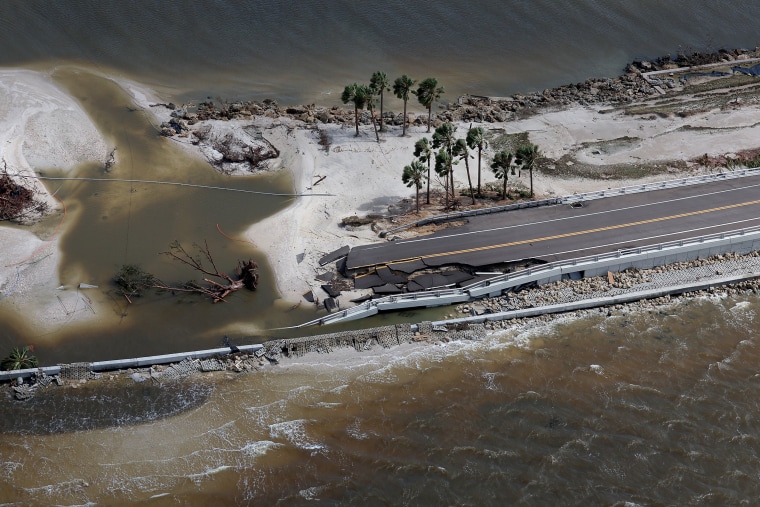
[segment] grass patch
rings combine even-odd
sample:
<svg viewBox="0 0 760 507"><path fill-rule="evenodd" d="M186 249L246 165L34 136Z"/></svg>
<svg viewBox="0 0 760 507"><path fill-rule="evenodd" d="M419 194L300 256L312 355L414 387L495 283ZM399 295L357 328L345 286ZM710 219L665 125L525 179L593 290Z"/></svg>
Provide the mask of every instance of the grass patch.
<svg viewBox="0 0 760 507"><path fill-rule="evenodd" d="M347 227L358 227L366 225L371 224L377 219L373 217L360 217L353 215L354 216L344 217L341 221L342 226Z"/></svg>
<svg viewBox="0 0 760 507"><path fill-rule="evenodd" d="M527 131L515 134L502 134L504 133L497 134L488 140L491 148L494 151L506 150L515 153L520 146L529 144L529 137Z"/></svg>

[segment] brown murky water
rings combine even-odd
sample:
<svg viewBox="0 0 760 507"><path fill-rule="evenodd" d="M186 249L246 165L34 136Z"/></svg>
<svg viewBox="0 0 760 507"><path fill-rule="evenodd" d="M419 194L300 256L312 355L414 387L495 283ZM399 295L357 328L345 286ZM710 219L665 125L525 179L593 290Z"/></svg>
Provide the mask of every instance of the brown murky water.
<svg viewBox="0 0 760 507"><path fill-rule="evenodd" d="M172 142L159 136L145 114L134 106L124 90L112 81L87 71L70 69L56 72L55 77L84 107L111 144L117 148L117 162L108 173L96 165L80 167L66 176L101 179L106 181L50 181L50 187L67 205L67 216L60 246L64 254L60 266L61 282L74 287L81 282L97 285L100 289L87 291L87 296L105 305L107 314L96 316L95 333L72 324L61 329L56 339L27 336L25 341L37 344L37 352L49 365L59 361L93 360L215 347L222 341L221 329L226 327L251 330L295 324L307 320L301 311L283 312L285 305L276 306L277 295L266 259L244 235L246 226L288 205L292 198L234 191L114 181L123 179L177 182L257 192L292 194L292 184L286 171L271 176L227 177L219 174L206 163L190 156ZM170 284L198 278L193 270L161 254L176 239L191 251L195 243L203 245L206 241L220 269L232 271L240 259L254 258L261 267L261 284L256 292L241 291L230 298L228 304L212 305L201 297L149 293L131 305L114 291L111 280L123 264L136 264ZM62 176L56 172L42 170L46 176Z"/></svg>
<svg viewBox="0 0 760 507"><path fill-rule="evenodd" d="M113 81L78 67L58 70L53 77L81 103L108 141L117 149L117 163L107 172L97 164L86 165L64 175L56 170L40 170L46 176L91 179L70 181L48 180L49 187L66 205L67 212L60 244L63 254L60 266L61 283L72 288L83 282L99 287L85 291L100 313L84 324L68 323L54 333L35 337L12 312L12 307L0 307L0 313L5 313L0 329L11 343L32 344L44 364L123 358L218 347L227 334L235 344L256 343L271 335L293 335L299 332L276 330L316 318L316 309L310 304L291 310L292 304L280 300L265 256L255 248L256 238L245 237L247 226L291 204L292 182L287 171L265 176L231 177L217 173L208 163L188 155L182 147L159 135L146 114L135 106L124 90ZM150 291L130 304L116 291L112 280L123 264L135 264L170 284L199 279L198 273L163 254L176 239L192 253L195 245L207 244L219 269L231 272L240 260L253 258L260 266L260 283L256 292L238 291L224 304L212 304L203 296ZM439 317L445 310L440 309L382 316L343 327L366 327L406 321L425 314L427 319ZM122 181L118 180L163 181L213 187L205 188ZM48 228L57 225L57 217L48 220Z"/></svg>
<svg viewBox="0 0 760 507"><path fill-rule="evenodd" d="M243 376L223 374L171 386L137 384L125 379L50 391L23 405L6 397L0 404L0 503L20 505L658 505L755 505L759 496L759 327L757 298L742 300L700 300L662 312L574 321L550 330L508 334L485 341L361 356L353 362L335 358ZM384 69L389 75L438 76L450 101L462 94L504 95L617 74L629 60L685 51L756 46L757 2L657 1L618 2L542 0L468 3L393 0L372 5L353 2L156 2L148 7L115 0L71 2L30 0L0 3L0 65L50 68L68 60L138 79L182 101L221 97L338 105L341 87ZM105 285L121 263L139 263L168 280L194 276L158 254L175 238L187 244L206 240L220 263L253 256L263 268L261 290L237 294L224 308L186 297L150 296L129 307L106 292L98 296L108 303L107 332L67 327L36 352L47 361L100 359L219 345L222 334L238 337L303 319L280 311L263 257L250 246L221 237L215 226L237 239L247 224L286 205L288 199L139 184L63 183L58 193L69 205L62 272L66 282ZM218 175L157 136L145 117L112 82L94 75L63 72L56 77L76 95L119 150L119 164L106 176L96 167L77 168L77 176L180 181L262 191L290 191L286 176L233 179ZM1 306L0 340L12 345L37 341ZM383 319L424 320L427 312ZM392 99L385 105L398 112L402 105Z"/></svg>
<svg viewBox="0 0 760 507"><path fill-rule="evenodd" d="M752 504L758 495L760 398L757 298L745 300L700 300L649 314L588 318L549 328L492 336L482 342L399 348L380 354L339 354L296 362L246 375L218 374L161 388L133 383L128 379L50 391L5 413L0 451L0 498L25 505L68 504L129 505L360 505L729 505Z"/></svg>

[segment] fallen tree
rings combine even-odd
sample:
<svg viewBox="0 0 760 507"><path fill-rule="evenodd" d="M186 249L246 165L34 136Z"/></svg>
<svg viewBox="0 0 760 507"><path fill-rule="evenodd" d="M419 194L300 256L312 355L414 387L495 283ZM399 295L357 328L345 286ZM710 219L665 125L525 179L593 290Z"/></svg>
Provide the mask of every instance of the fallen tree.
<svg viewBox="0 0 760 507"><path fill-rule="evenodd" d="M200 284L193 281L177 286L171 286L155 279L151 287L179 292L197 293L208 296L215 303L220 301L226 302L225 297L242 288L254 291L257 287L259 274L257 264L253 260L239 261L234 277L218 269L209 249L207 242L202 246L195 244L196 254L192 254L185 249L179 241L175 241L170 244L169 250L161 253L186 265L207 276L203 278L205 285ZM204 266L204 260L211 266L209 267Z"/></svg>
<svg viewBox="0 0 760 507"><path fill-rule="evenodd" d="M13 179L8 172L7 166L5 161L3 161L3 168L0 172L0 221L6 220L18 223L28 222L36 219L45 214L49 210L49 206L41 197L42 190L34 188L31 189L22 185Z"/></svg>

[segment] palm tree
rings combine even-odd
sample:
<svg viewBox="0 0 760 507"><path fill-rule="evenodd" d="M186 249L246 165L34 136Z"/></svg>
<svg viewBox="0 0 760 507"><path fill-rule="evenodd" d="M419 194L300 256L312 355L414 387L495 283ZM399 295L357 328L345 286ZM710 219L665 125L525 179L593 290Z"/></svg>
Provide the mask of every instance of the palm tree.
<svg viewBox="0 0 760 507"><path fill-rule="evenodd" d="M506 199L506 189L508 174L514 158L513 154L507 150L503 150L496 153L493 160L491 167L496 177L502 180L503 186L502 199Z"/></svg>
<svg viewBox="0 0 760 507"><path fill-rule="evenodd" d="M483 150L488 147L488 143L485 138L485 129L482 127L469 128L466 138L467 145L472 149L478 148L478 167L477 190L477 194L481 195L481 159Z"/></svg>
<svg viewBox="0 0 760 507"><path fill-rule="evenodd" d="M373 127L376 137L377 142L380 143L380 141L377 124L374 115L374 96L372 92L370 87L366 87L369 91L367 97L366 104L370 112L370 116Z"/></svg>
<svg viewBox="0 0 760 507"><path fill-rule="evenodd" d="M452 157L443 147L436 153L435 160L435 170L438 176L444 179L445 201L445 208L449 209L449 176L451 172L451 168L453 163Z"/></svg>
<svg viewBox="0 0 760 507"><path fill-rule="evenodd" d="M421 82L415 94L416 94L420 103L421 104L428 109L428 125L427 132L430 132L432 112L432 104L439 101L441 96L444 92L444 88L438 86L438 81L434 78L427 78Z"/></svg>
<svg viewBox="0 0 760 507"><path fill-rule="evenodd" d="M449 179L451 179L451 184L452 200L454 195L453 180L453 151L456 141L455 134L457 127L449 121L437 127L433 135L433 148L440 148L439 153L436 157L436 171L439 171L439 157L442 151L447 155L445 160L447 165L445 173L439 173L445 175L446 179L445 188L446 186L446 206L448 209L448 197Z"/></svg>
<svg viewBox="0 0 760 507"><path fill-rule="evenodd" d="M427 191L426 204L430 205L430 186L431 158L433 153L433 149L428 138L420 138L415 144L414 156L418 158L422 162L426 162L427 166Z"/></svg>
<svg viewBox="0 0 760 507"><path fill-rule="evenodd" d="M403 100L404 104L402 136L406 136L407 110L407 103L415 81L405 74L395 80L393 87L393 91L397 98Z"/></svg>
<svg viewBox="0 0 760 507"><path fill-rule="evenodd" d="M530 194L531 198L534 197L533 186L533 176L532 172L535 162L541 155L539 151L538 145L528 144L518 148L515 160L517 164L521 166L521 168L529 170L530 180Z"/></svg>
<svg viewBox="0 0 760 507"><path fill-rule="evenodd" d="M21 349L17 348L13 348L9 356L8 356L2 360L1 365L2 369L7 371L10 370L18 370L37 367L38 365L38 359L34 356L30 354L30 350L28 346L25 346Z"/></svg>
<svg viewBox="0 0 760 507"><path fill-rule="evenodd" d="M419 205L419 192L422 187L423 181L426 178L425 173L425 166L418 160L414 160L411 164L404 167L402 178L403 183L410 187L414 186L416 190L416 211L418 215L420 208Z"/></svg>
<svg viewBox="0 0 760 507"><path fill-rule="evenodd" d="M356 136L359 136L359 122L358 111L364 108L371 93L368 86L360 84L354 83L346 86L342 94L341 98L344 104L353 103L355 110L355 114Z"/></svg>
<svg viewBox="0 0 760 507"><path fill-rule="evenodd" d="M465 139L458 139L454 145L453 154L455 156L457 156L465 161L466 170L468 179L468 183L473 206L475 203L475 196L472 184L472 181L469 168L469 152L467 143Z"/></svg>
<svg viewBox="0 0 760 507"><path fill-rule="evenodd" d="M375 95L379 95L380 99L380 131L385 131L384 118L383 119L384 103L384 91L390 91L390 83L387 76L384 72L378 71L372 74L370 81L370 88L374 96Z"/></svg>

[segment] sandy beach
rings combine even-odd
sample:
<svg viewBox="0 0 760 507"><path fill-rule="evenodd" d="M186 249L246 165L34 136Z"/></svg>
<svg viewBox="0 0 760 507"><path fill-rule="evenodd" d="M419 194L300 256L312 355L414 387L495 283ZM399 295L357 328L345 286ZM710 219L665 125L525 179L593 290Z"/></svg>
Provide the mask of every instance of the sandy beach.
<svg viewBox="0 0 760 507"><path fill-rule="evenodd" d="M49 74L27 70L0 70L0 157L9 175L28 187L34 188L50 207L54 224L62 224L64 209L61 203L36 180L28 178L41 168L54 168L67 171L85 162L104 163L108 152L107 142L77 102L53 82ZM15 311L25 316L32 328L38 332L46 332L73 318L87 318L92 312L62 313L57 295L64 293L57 273L60 258L59 239L63 228L55 226L50 230L38 231L32 226L10 226L3 222L0 226L0 243L2 247L0 258L0 298L7 299L4 303L12 305Z"/></svg>
<svg viewBox="0 0 760 507"><path fill-rule="evenodd" d="M411 125L403 138L400 126L390 126L377 143L372 126L361 126L358 138L352 125L305 123L290 117L256 117L225 122L221 128L231 130L252 127L281 154L268 169L291 171L296 197L287 209L247 228L246 237L265 253L277 278L277 286L284 301L296 304L309 289L322 296L315 276L324 270L317 261L324 255L344 245L352 246L380 240L377 228L344 226L341 219L352 216L387 215L390 224L413 220L414 213L402 214L401 200L413 207L414 189L406 187L401 180L402 168L413 160L414 142L423 137L431 137L425 126ZM643 163L658 169L631 179L602 173L592 178L551 176L538 171L533 174L536 197L558 196L692 175L715 170L693 162L703 156L720 157L755 148L760 134L760 106L738 103L733 108L718 107L688 115L626 114L624 110L602 105L575 106L538 113L521 120L481 124L492 135L527 133L530 142L538 145L543 155L570 170L575 163L591 169ZM22 178L42 168L55 167L65 171L85 162L106 163L109 145L76 101L55 84L48 74L24 70L0 71L0 88L3 92L0 107L0 152L11 176ZM84 311L61 314L59 301L62 289L74 294L76 287L60 287L58 273L60 230L35 233L31 227L1 225L0 231L3 253L0 265L0 297L8 299L39 333L53 329L64 319L92 319L97 312ZM161 101L152 91L134 82L118 81L157 126L170 118L171 109L154 106ZM484 152L482 173L483 183L496 181L489 168L494 149ZM467 177L464 164L455 165L456 187L467 188ZM186 138L175 139L200 158L204 152ZM64 213L60 203L46 191L46 198L57 215ZM463 138L471 123L459 122L457 134ZM527 173L509 185L527 186ZM431 214L443 211L437 203L425 212ZM348 291L342 298L345 305L354 294ZM192 130L219 119L193 124ZM475 178L476 159L469 164Z"/></svg>

